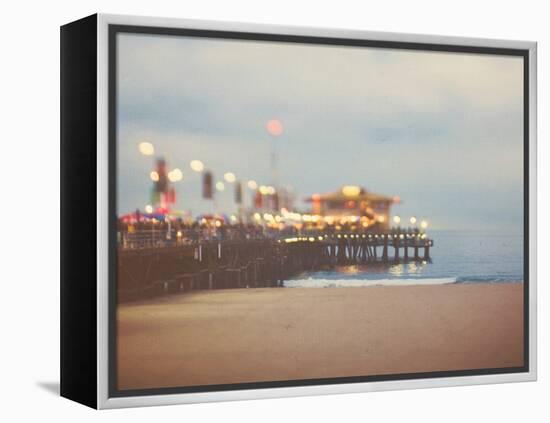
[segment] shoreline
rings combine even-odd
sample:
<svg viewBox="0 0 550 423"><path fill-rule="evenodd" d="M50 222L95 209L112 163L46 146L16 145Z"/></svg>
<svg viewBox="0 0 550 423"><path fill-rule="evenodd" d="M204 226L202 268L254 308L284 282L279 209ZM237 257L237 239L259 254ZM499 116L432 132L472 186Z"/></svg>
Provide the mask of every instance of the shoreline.
<svg viewBox="0 0 550 423"><path fill-rule="evenodd" d="M366 289L344 287L336 289L294 288L290 289L264 288L199 291L120 305L117 312L117 334L118 388L122 390L302 379L379 375L490 368L518 367L523 365L523 284L516 281L512 283L457 283L438 285L392 286L372 286Z"/></svg>
<svg viewBox="0 0 550 423"><path fill-rule="evenodd" d="M283 282L283 287L292 289L301 288L309 289L330 288L367 288L385 286L385 287L424 286L454 285L489 284L523 284L523 280L507 280L467 281L469 280L460 281L453 277L447 278L439 277L427 278L404 278L356 279L350 278L332 279L312 278L292 279Z"/></svg>

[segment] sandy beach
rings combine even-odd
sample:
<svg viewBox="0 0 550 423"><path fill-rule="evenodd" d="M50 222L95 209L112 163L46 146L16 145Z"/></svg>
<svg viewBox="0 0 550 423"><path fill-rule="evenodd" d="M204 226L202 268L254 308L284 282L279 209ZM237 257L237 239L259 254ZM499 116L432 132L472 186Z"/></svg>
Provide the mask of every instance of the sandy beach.
<svg viewBox="0 0 550 423"><path fill-rule="evenodd" d="M523 366L523 285L518 283L505 284L461 284L425 286L350 288L274 288L202 291L164 297L147 302L120 305L118 309L118 389L134 389L318 378Z"/></svg>

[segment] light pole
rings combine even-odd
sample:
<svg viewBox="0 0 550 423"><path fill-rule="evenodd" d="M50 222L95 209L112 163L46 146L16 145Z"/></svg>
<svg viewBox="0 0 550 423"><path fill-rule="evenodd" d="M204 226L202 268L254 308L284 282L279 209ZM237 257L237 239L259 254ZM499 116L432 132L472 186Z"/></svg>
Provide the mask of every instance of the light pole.
<svg viewBox="0 0 550 423"><path fill-rule="evenodd" d="M200 185L200 190L197 202L197 206L198 212L197 216L203 212L204 203L205 199L205 185L204 187L205 182L203 172L205 169L204 163L200 160L194 159L190 161L189 165L192 171L198 174L198 178L200 182L199 187ZM193 218L193 214L191 209L189 210L191 218Z"/></svg>
<svg viewBox="0 0 550 423"><path fill-rule="evenodd" d="M422 220L420 224L421 227L424 231L428 228L428 224L429 225L427 220Z"/></svg>
<svg viewBox="0 0 550 423"><path fill-rule="evenodd" d="M399 229L400 224L401 220L400 216L396 215L393 218L393 222L396 224L398 229Z"/></svg>
<svg viewBox="0 0 550 423"><path fill-rule="evenodd" d="M280 120L276 119L272 119L267 122L266 127L268 133L271 137L271 156L270 161L272 184L277 188L278 180L278 172L277 168L278 162L276 142L276 138L282 134L284 129L282 124Z"/></svg>

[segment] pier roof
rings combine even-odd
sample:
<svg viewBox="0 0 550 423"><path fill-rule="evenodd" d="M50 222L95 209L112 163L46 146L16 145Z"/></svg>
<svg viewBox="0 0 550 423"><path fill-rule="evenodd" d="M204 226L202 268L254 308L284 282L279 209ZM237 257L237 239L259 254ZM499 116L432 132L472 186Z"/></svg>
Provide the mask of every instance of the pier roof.
<svg viewBox="0 0 550 423"><path fill-rule="evenodd" d="M372 192L358 186L343 186L340 190L333 192L321 194L314 194L306 198L306 202L321 201L341 201L350 200L361 201L378 202L383 201L394 202L395 198Z"/></svg>

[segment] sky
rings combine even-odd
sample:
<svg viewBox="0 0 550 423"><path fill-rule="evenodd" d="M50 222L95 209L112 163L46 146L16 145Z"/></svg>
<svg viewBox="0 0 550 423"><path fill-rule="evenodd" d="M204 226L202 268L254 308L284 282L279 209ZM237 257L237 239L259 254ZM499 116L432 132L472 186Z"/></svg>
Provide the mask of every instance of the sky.
<svg viewBox="0 0 550 423"><path fill-rule="evenodd" d="M148 175L154 167L154 157L141 155L137 146L142 142L153 143L156 155L166 158L169 167L182 169L183 180L174 184L177 195L176 209L199 213L216 211L230 213L235 211L232 187L226 183L226 191L218 194L215 202L201 199L201 176L189 168L189 161L199 159L213 172L215 181L222 181L224 172L234 172L241 181L252 179L266 185L271 183L270 157L274 142L278 158L278 183L293 189L297 209L308 210L304 198L311 194L335 191L344 185L359 185L372 192L401 197L401 204L393 207L392 214L427 219L433 229L460 230L521 230L523 218L523 63L520 57L339 46L215 39L164 35L118 34L117 117L118 211L121 215L149 204L152 183ZM265 129L268 120L279 119L285 128L281 136L272 138ZM249 190L244 201L251 204Z"/></svg>

